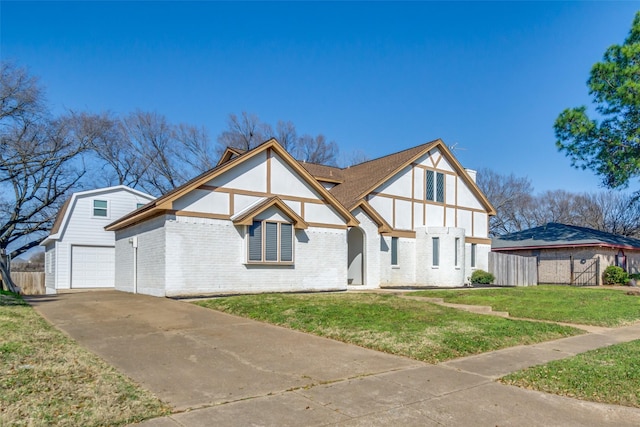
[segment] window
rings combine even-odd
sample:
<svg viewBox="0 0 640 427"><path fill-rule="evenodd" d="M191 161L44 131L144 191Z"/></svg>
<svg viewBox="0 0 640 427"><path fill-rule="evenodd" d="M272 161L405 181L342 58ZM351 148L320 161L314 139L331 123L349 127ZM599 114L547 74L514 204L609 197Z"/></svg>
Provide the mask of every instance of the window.
<svg viewBox="0 0 640 427"><path fill-rule="evenodd" d="M437 173L436 176L437 180L436 181L437 186L436 191L436 201L440 203L444 203L444 174L441 173Z"/></svg>
<svg viewBox="0 0 640 427"><path fill-rule="evenodd" d="M108 215L108 202L105 200L93 200L93 216L98 217L107 217Z"/></svg>
<svg viewBox="0 0 640 427"><path fill-rule="evenodd" d="M476 267L476 255L477 245L474 243L472 243L471 246L471 267L474 268Z"/></svg>
<svg viewBox="0 0 640 427"><path fill-rule="evenodd" d="M136 209L141 208L143 206L145 206L145 203L137 203L136 205Z"/></svg>
<svg viewBox="0 0 640 427"><path fill-rule="evenodd" d="M426 170L426 199L431 201L435 201L440 203L444 203L444 173L437 173L431 170Z"/></svg>
<svg viewBox="0 0 640 427"><path fill-rule="evenodd" d="M394 265L398 265L398 237L392 237L391 240L391 264Z"/></svg>
<svg viewBox="0 0 640 427"><path fill-rule="evenodd" d="M457 268L459 265L459 254L460 238L455 238L454 257L454 264Z"/></svg>
<svg viewBox="0 0 640 427"><path fill-rule="evenodd" d="M53 271L53 254L52 250L47 252L46 251L46 256L45 260L46 270L47 273L52 273Z"/></svg>
<svg viewBox="0 0 640 427"><path fill-rule="evenodd" d="M433 254L432 262L432 266L436 267L439 266L439 237L433 237L432 239L433 251L432 256Z"/></svg>
<svg viewBox="0 0 640 427"><path fill-rule="evenodd" d="M262 262L267 263L293 263L293 228L292 224L279 222L261 221L254 221L249 228L249 262L254 263Z"/></svg>

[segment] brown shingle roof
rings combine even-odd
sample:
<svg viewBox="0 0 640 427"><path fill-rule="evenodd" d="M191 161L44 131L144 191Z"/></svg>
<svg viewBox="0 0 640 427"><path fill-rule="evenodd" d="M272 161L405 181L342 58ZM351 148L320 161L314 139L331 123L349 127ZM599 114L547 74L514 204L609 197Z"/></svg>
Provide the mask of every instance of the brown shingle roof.
<svg viewBox="0 0 640 427"><path fill-rule="evenodd" d="M53 224L52 228L50 232L51 236L53 234L59 233L58 232L62 223L62 221L71 201L71 197L69 197L64 203L60 209Z"/></svg>
<svg viewBox="0 0 640 427"><path fill-rule="evenodd" d="M301 166L309 172L316 180L328 182L341 183L344 181L344 170L340 168L336 167L318 164L302 162L299 162Z"/></svg>
<svg viewBox="0 0 640 427"><path fill-rule="evenodd" d="M339 184L329 190L341 204L351 211L371 192L402 169L406 167L431 150L436 147L452 162L452 166L457 169L459 174L468 181L472 190L486 207L490 215L496 214L494 209L484 195L467 175L464 169L450 152L442 140L436 140L373 160L368 161L343 169L322 165L301 163L302 166L318 180L323 181L334 182Z"/></svg>
<svg viewBox="0 0 640 427"><path fill-rule="evenodd" d="M441 140L436 140L427 143L379 158L362 163L342 170L343 174L344 182L330 190L333 195L350 211L360 200L364 196L391 176L434 147Z"/></svg>

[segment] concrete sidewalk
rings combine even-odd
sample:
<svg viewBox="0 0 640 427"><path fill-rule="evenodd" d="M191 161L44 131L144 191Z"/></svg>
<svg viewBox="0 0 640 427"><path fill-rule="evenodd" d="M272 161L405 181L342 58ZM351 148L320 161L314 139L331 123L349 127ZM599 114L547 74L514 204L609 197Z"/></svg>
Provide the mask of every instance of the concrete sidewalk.
<svg viewBox="0 0 640 427"><path fill-rule="evenodd" d="M314 425L367 426L373 425L520 426L566 426L640 426L640 410L580 401L499 384L493 380L510 372L603 346L640 338L640 324L529 346L521 346L456 360L437 365L431 365L229 315L174 300L108 291L76 293L26 298L49 321L175 408L176 414L139 424L145 426L235 426L239 425L310 426Z"/></svg>

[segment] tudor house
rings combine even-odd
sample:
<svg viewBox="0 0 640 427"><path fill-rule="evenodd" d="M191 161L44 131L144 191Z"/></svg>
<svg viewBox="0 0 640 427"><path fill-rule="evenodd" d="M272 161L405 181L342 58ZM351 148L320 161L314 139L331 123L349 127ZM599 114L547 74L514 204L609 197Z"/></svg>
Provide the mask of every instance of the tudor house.
<svg viewBox="0 0 640 427"><path fill-rule="evenodd" d="M438 140L347 168L339 168L298 162L272 139L247 152L228 148L217 166L141 208L108 225L106 230L115 232L116 289L160 296L180 296L237 293L340 290L401 286L424 287L452 287L464 285L474 269L487 269L491 241L488 237L488 220L494 209L475 183L475 172L464 169L442 141Z"/></svg>

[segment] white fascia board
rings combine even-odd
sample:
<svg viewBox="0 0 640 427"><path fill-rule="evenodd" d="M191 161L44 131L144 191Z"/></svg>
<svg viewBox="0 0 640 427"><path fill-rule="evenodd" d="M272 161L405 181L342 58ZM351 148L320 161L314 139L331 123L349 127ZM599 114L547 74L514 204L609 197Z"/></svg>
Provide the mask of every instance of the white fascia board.
<svg viewBox="0 0 640 427"><path fill-rule="evenodd" d="M241 217L246 213L252 210L257 206L262 203L264 203L267 199L266 197L262 197L246 207L232 216L230 218L231 221L235 221L237 219Z"/></svg>

